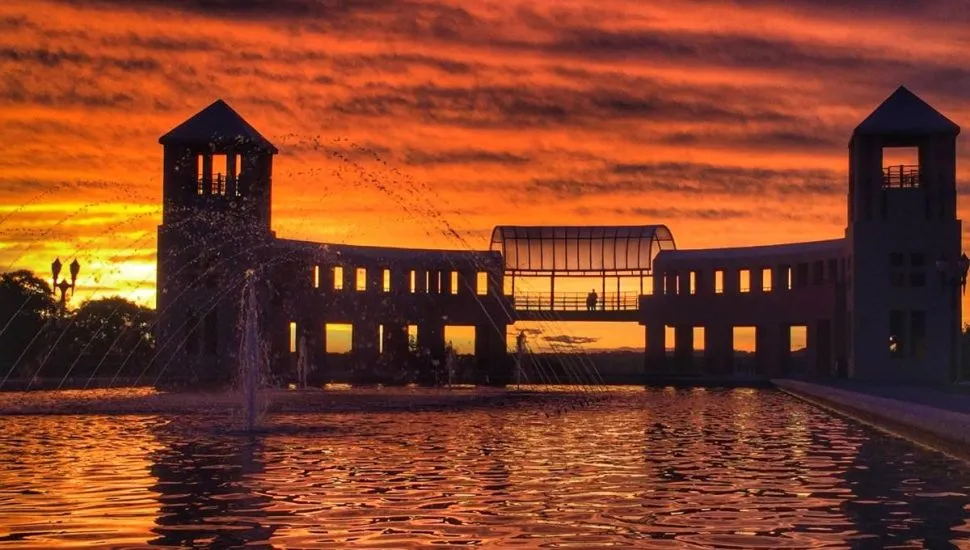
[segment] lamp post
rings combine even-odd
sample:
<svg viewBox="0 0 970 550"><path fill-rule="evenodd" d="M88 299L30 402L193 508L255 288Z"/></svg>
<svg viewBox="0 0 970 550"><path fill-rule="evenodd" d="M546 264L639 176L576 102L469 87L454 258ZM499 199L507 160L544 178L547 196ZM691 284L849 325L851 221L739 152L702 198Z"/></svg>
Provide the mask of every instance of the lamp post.
<svg viewBox="0 0 970 550"><path fill-rule="evenodd" d="M71 281L69 282L63 278L58 283L58 279L62 269L63 265L57 257L51 265L53 286L52 284L52 294L56 295L56 291L60 289L60 313L63 314L66 308L67 294L69 290L73 296L76 287L76 283L80 270L80 264L76 258L72 262L69 266Z"/></svg>
<svg viewBox="0 0 970 550"><path fill-rule="evenodd" d="M951 325L950 374L951 382L958 382L961 377L961 371L959 347L959 337L961 330L961 321L958 317L960 297L966 290L967 275L970 268L970 258L963 252L960 257L955 259L947 259L945 255L940 257L935 264L941 278L941 284L950 302L949 306L952 318Z"/></svg>

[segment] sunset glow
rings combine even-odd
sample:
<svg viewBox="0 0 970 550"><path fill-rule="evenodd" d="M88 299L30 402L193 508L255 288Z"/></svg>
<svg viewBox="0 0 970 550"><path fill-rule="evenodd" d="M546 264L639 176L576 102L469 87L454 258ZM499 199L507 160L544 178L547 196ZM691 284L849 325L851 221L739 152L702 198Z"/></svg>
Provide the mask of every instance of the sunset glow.
<svg viewBox="0 0 970 550"><path fill-rule="evenodd" d="M32 269L45 278L54 257L83 263L76 300L118 294L154 305L156 229L160 222L162 149L157 138L213 101L222 97L281 150L275 161L273 225L279 238L406 247L487 248L492 227L501 224L667 224L682 249L842 238L844 229L848 139L854 126L902 83L959 124L970 125L970 10L957 0L933 3L797 0L784 3L687 0L657 4L639 1L424 1L275 0L271 2L18 0L0 3L0 231L0 267ZM641 326L577 328L602 347L643 344ZM960 192L967 192L970 164L959 163ZM959 159L970 156L967 138L960 138ZM967 218L968 200L962 199L960 215Z"/></svg>

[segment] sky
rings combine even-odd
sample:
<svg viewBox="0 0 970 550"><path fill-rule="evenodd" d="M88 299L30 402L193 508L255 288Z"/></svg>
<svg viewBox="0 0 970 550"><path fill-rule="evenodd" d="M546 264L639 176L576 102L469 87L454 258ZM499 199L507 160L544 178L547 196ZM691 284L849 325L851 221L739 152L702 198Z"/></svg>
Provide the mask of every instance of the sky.
<svg viewBox="0 0 970 550"><path fill-rule="evenodd" d="M841 0L520 1L390 0L8 0L0 4L0 271L26 267L47 275L53 257L82 261L77 300L120 293L149 305L154 301L155 233L160 219L162 134L222 97L280 149L274 176L274 228L280 237L356 244L487 249L491 227L501 224L667 224L681 248L752 245L842 237L845 224L847 145L852 128L902 83L959 124L970 123L970 12L963 1ZM641 327L583 326L568 329L600 347L643 344ZM960 141L959 186L968 191L970 144Z"/></svg>

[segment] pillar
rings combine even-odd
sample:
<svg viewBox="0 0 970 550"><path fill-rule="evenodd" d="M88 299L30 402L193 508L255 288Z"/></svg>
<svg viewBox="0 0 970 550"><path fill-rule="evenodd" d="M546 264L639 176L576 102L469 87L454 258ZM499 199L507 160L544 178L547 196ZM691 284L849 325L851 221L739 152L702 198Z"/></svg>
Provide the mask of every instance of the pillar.
<svg viewBox="0 0 970 550"><path fill-rule="evenodd" d="M342 265L343 285L343 292L352 292L356 291L356 266L345 264Z"/></svg>
<svg viewBox="0 0 970 550"><path fill-rule="evenodd" d="M381 358L382 363L389 366L393 370L401 372L406 372L411 367L409 359L409 346L407 325L399 323L385 323L383 326L383 350Z"/></svg>
<svg viewBox="0 0 970 550"><path fill-rule="evenodd" d="M501 324L497 326L488 323L475 326L476 383L494 386L504 386L511 383L513 376L514 360L508 355L506 342L507 336L507 326Z"/></svg>
<svg viewBox="0 0 970 550"><path fill-rule="evenodd" d="M791 326L783 323L778 325L777 341L779 354L778 357L778 371L781 376L788 376L791 372Z"/></svg>
<svg viewBox="0 0 970 550"><path fill-rule="evenodd" d="M653 373L662 372L665 367L665 328L662 322L655 322L646 325L645 329L646 335L645 369L647 373Z"/></svg>
<svg viewBox="0 0 970 550"><path fill-rule="evenodd" d="M713 324L705 327L705 374L719 376L733 373L733 329L732 325Z"/></svg>
<svg viewBox="0 0 970 550"><path fill-rule="evenodd" d="M373 367L378 357L379 349L379 325L375 322L358 320L353 323L352 334L352 352L354 359L355 368L366 367Z"/></svg>
<svg viewBox="0 0 970 550"><path fill-rule="evenodd" d="M326 343L325 326L321 320L312 318L305 318L298 322L297 343L297 354L304 350L307 354L307 363L309 370L307 381L317 382L321 377L324 367L326 352Z"/></svg>
<svg viewBox="0 0 970 550"><path fill-rule="evenodd" d="M782 350L779 348L781 340L778 334L779 326L775 324L764 324L756 326L756 360L755 365L757 374L765 376L772 377L779 375L780 371Z"/></svg>
<svg viewBox="0 0 970 550"><path fill-rule="evenodd" d="M686 325L677 325L675 329L674 356L675 370L678 374L690 371L693 363L693 327Z"/></svg>
<svg viewBox="0 0 970 550"><path fill-rule="evenodd" d="M425 322L418 325L417 343L421 357L418 376L419 383L428 385L437 383L437 373L444 360L445 351L444 324L437 322Z"/></svg>

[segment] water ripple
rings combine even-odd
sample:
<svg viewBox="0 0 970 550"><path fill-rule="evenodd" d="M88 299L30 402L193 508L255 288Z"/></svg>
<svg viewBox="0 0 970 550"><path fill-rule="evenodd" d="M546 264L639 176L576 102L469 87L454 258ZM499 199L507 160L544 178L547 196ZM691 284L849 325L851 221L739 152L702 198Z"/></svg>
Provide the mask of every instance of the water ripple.
<svg viewBox="0 0 970 550"><path fill-rule="evenodd" d="M203 546L411 548L425 546L488 546L506 548L747 548L946 547L970 545L970 472L965 464L872 431L771 390L729 390L721 391L618 391L611 398L561 415L546 415L541 404L458 411L274 414L261 434L250 437L211 431L212 415L4 416L0 422L0 548Z"/></svg>

